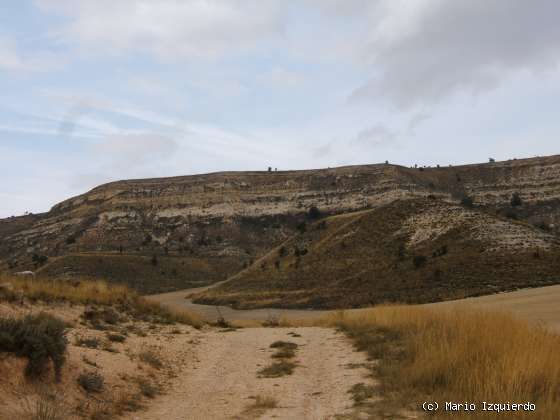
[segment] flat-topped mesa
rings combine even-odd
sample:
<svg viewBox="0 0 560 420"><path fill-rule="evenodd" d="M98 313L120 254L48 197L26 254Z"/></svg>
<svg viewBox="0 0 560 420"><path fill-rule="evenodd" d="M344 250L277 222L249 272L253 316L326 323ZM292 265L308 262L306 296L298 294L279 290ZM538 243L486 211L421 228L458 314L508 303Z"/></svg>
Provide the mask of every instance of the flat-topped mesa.
<svg viewBox="0 0 560 420"><path fill-rule="evenodd" d="M265 172L230 172L169 178L123 181L106 184L96 188L85 194L65 201L53 207L52 212L78 211L82 208L112 209L116 207L127 208L131 206L156 212L163 212L163 216L257 216L265 214L281 214L293 212L301 212L311 205L320 205L325 211L346 211L374 204L375 200L368 200L384 194L407 190L409 186L396 173L400 168L390 165L367 165L328 169L297 171Z"/></svg>

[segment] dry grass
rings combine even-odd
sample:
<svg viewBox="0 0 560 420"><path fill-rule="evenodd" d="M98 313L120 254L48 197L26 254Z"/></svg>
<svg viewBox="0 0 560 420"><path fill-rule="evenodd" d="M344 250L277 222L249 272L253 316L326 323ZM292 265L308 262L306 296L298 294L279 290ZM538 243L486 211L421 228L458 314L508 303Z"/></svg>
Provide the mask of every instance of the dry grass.
<svg viewBox="0 0 560 420"><path fill-rule="evenodd" d="M254 403L250 405L246 408L242 414L242 418L247 420L260 418L265 412L271 409L278 407L278 402L273 396L269 396L257 395L259 396L249 398L254 398Z"/></svg>
<svg viewBox="0 0 560 420"><path fill-rule="evenodd" d="M57 280L37 280L33 279L2 276L0 279L0 283L9 283L12 285L14 292L21 292L26 298L31 300L54 301L64 301L83 304L95 304L110 305L126 302L136 297L136 294L125 286L109 284L100 280L63 281Z"/></svg>
<svg viewBox="0 0 560 420"><path fill-rule="evenodd" d="M68 302L76 304L114 306L132 314L136 318L165 323L182 323L198 328L202 326L203 322L197 315L187 311L170 309L162 306L156 302L152 302L140 296L134 291L123 285L111 284L101 280L90 280L86 279L71 281L21 278L8 276L0 276L0 284L9 284L10 288L4 288L9 292L9 296L5 295L5 299L14 300L17 296L33 301L56 302Z"/></svg>
<svg viewBox="0 0 560 420"><path fill-rule="evenodd" d="M367 351L371 358L379 360L375 372L382 382L382 392L386 399L394 399L396 404L414 401L416 410L423 400L473 402L480 406L482 401L506 403L536 403L537 413L527 413L527 417L552 420L560 418L560 337L504 314L482 312L472 313L458 311L434 312L426 309L402 306L386 306L352 314L341 312L327 319L327 324L340 327L354 340L358 349ZM494 418L495 413L477 412L472 418ZM524 414L510 412L507 416L524 419ZM465 419L472 414L461 413Z"/></svg>

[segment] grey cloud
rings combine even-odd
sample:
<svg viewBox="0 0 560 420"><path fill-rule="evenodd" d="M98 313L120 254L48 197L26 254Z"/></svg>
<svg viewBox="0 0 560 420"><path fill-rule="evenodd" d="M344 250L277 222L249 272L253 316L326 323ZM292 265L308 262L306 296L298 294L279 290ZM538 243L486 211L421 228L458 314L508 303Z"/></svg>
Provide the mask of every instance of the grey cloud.
<svg viewBox="0 0 560 420"><path fill-rule="evenodd" d="M458 92L479 93L493 88L516 72L526 70L539 73L555 67L560 59L560 26L557 21L560 14L560 2L552 0L500 0L438 1L420 0L413 3L397 2L387 3L386 14L375 28L367 50L372 63L374 74L370 81L355 91L351 98L355 100L386 100L400 108L408 108L420 104L434 104Z"/></svg>
<svg viewBox="0 0 560 420"><path fill-rule="evenodd" d="M432 117L433 116L429 113L423 112L419 112L411 117L408 124L407 129L409 134L413 134L416 129L424 122Z"/></svg>
<svg viewBox="0 0 560 420"><path fill-rule="evenodd" d="M376 124L368 128L362 130L355 136L354 142L359 144L373 146L378 147L390 145L394 143L398 136L397 134L386 127L380 124Z"/></svg>

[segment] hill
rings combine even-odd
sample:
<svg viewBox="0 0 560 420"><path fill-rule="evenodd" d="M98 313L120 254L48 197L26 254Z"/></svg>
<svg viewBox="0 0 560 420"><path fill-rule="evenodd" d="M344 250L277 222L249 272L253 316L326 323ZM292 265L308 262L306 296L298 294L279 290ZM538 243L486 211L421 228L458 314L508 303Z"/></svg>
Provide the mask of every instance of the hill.
<svg viewBox="0 0 560 420"><path fill-rule="evenodd" d="M72 276L83 275L124 282L143 292L169 291L208 284L234 276L270 251L298 233L298 227L309 217L309 209L316 207L323 216L355 216L356 211L373 211L394 202L431 196L441 201L455 204L466 198L472 200L479 214L525 221L556 236L560 231L560 156L451 167L411 168L388 164L367 165L300 171L256 172L229 172L168 178L118 181L100 186L84 194L55 205L48 213L0 219L0 271L13 272L32 269L45 276ZM519 198L513 207L510 202L514 196Z"/></svg>
<svg viewBox="0 0 560 420"><path fill-rule="evenodd" d="M523 222L500 217L432 198L398 200L375 209L325 218L313 223L227 282L197 295L194 301L198 303L233 305L239 307L347 308L390 302L422 303L485 294L524 287L552 284L560 281L560 242L556 236Z"/></svg>

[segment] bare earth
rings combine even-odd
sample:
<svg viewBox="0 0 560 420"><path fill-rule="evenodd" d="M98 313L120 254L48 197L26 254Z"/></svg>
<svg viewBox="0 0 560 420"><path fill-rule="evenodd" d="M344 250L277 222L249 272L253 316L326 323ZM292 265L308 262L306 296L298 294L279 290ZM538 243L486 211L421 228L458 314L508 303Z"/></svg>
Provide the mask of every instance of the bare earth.
<svg viewBox="0 0 560 420"><path fill-rule="evenodd" d="M223 419L333 419L337 415L346 414L352 411L352 400L347 391L356 383L369 383L367 368L355 366L366 363L366 355L353 350L351 343L341 334L332 329L315 327L298 328L250 328L224 332L212 331L200 336L200 343L196 346L194 362L177 376L166 395L160 397L150 404L148 411L132 414L127 418L136 420ZM290 341L298 344L295 360L297 367L292 375L275 378L258 378L258 370L272 363L273 349L268 347L276 340ZM278 407L261 412L249 409L257 396L275 398ZM292 337L288 332L295 332L302 337Z"/></svg>

